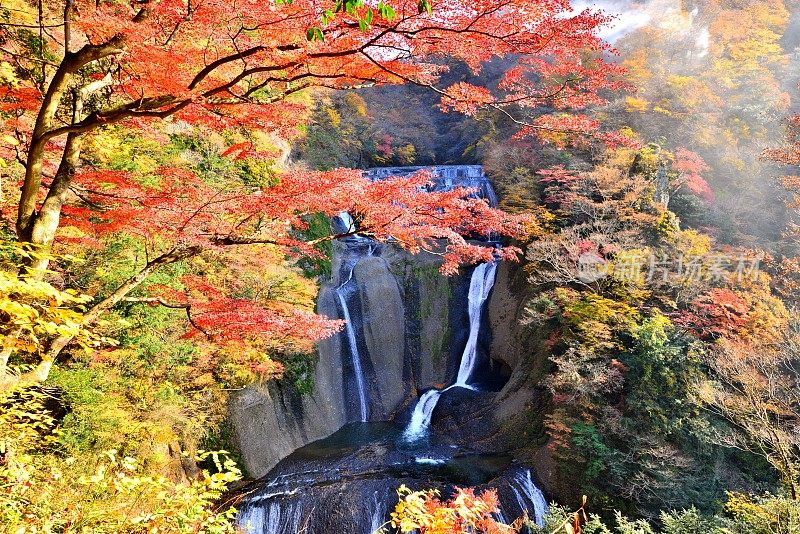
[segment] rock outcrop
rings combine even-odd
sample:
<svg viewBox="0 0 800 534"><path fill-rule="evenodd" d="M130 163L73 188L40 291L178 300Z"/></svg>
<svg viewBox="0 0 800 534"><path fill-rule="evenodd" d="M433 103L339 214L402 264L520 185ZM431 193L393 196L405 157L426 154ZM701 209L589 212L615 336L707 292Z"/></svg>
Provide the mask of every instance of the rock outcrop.
<svg viewBox="0 0 800 534"><path fill-rule="evenodd" d="M386 246L358 258L352 266L352 282L356 288L350 302L359 313L353 313L369 404L369 419L375 421L391 419L403 411L419 391L450 382L458 364L447 361L454 358L449 327L453 315L463 314L462 303L453 302L454 287L464 284L464 277L443 277L438 272L440 257L430 254L410 255L394 247ZM320 343L314 377L314 389L311 394L300 396L290 386L275 382L251 386L233 395L230 410L230 416L247 471L252 477L260 477L295 449L331 434L347 423L358 420L357 401L350 385L344 378L352 367L344 335L340 334ZM334 292L347 278L346 245L336 244L333 279L322 287L318 301L318 312L334 319L343 317Z"/></svg>

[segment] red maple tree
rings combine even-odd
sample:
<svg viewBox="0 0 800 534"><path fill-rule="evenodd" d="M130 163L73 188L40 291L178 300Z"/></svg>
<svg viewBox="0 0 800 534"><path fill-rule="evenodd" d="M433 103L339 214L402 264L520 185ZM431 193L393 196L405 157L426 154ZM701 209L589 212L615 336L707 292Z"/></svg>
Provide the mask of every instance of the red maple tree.
<svg viewBox="0 0 800 534"><path fill-rule="evenodd" d="M264 130L289 138L302 118L302 105L289 96L311 88L343 89L369 85L414 83L441 94L443 108L469 113L491 107L520 124L520 135L540 135L561 144L580 141L587 134L614 142L582 109L604 102L597 92L624 87L617 79L617 69L603 60L607 47L594 33L607 18L592 12L571 13L568 1L532 0L422 2L401 0L391 2L284 0L274 2L247 0L65 0L42 3L34 23L12 11L0 27L4 44L0 57L17 74L0 80L0 115L5 142L0 157L17 162L24 173L14 226L19 240L46 251L58 237L62 217L91 237L121 231L147 239L153 252L141 270L99 301L84 316L88 324L123 299L158 267L226 246L262 244L293 254L314 254L313 245L297 237L307 214L350 212L358 222L358 232L380 240L390 240L409 250L434 249L445 257L443 271L452 273L460 263L490 260L494 251L466 241L463 235L486 234L515 235L523 221L501 213L463 191L423 192L426 176L371 182L355 171L341 170L325 173L291 171L281 174L276 184L257 188L239 183L208 183L184 169L164 168L145 181L130 173L91 168L80 158L85 137L111 125L134 129L144 136L159 134L159 123L193 125L212 130ZM491 90L463 82L447 87L439 83L442 56L465 62L477 73L486 60L507 56L518 58L498 88ZM55 338L33 378L45 378L54 358L71 339ZM247 145L232 145L227 156L259 158ZM44 258L28 267L35 276L48 265ZM319 337L329 330L311 327L308 336ZM501 249L500 256L514 257L516 249ZM273 323L264 320L265 333Z"/></svg>
<svg viewBox="0 0 800 534"><path fill-rule="evenodd" d="M684 327L701 339L712 340L722 337L734 337L742 330L748 320L749 305L745 299L730 290L721 288L714 288L696 298L692 303L690 309L673 314L675 323Z"/></svg>
<svg viewBox="0 0 800 534"><path fill-rule="evenodd" d="M714 194L710 186L702 176L703 173L711 169L702 158L697 154L684 148L678 148L671 166L673 171L677 174L677 179L673 182L672 187L674 191L679 191L685 187L693 194L701 198L708 203L712 202L714 198Z"/></svg>

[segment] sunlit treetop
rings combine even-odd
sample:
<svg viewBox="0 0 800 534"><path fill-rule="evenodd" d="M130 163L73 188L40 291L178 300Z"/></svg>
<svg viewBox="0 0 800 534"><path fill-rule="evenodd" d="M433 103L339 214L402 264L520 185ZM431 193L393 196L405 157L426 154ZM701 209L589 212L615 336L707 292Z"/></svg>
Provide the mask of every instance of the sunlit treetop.
<svg viewBox="0 0 800 534"><path fill-rule="evenodd" d="M158 267L236 245L263 245L290 254L314 254L313 243L301 238L305 215L351 212L362 235L395 242L410 251L431 250L443 255L443 272L452 273L462 264L516 256L514 247L498 250L468 241L466 235L514 236L522 233L524 220L501 213L462 190L435 193L423 191L427 177L370 182L358 173L340 169L327 173L287 171L263 185L197 176L191 168L163 165L146 172L108 170L83 157L83 144L114 124L137 136L163 141L165 132L225 132L234 146L219 152L257 162L270 157L235 142L258 131L291 138L305 118L302 91L316 88L337 89L407 83L424 86L440 95L442 108L471 114L489 108L506 114L520 126L520 135L536 135L561 146L583 142L588 136L615 143L620 137L600 132L598 122L588 116L587 108L604 102L598 93L620 88L618 69L603 60L608 48L594 33L607 19L590 11L574 14L565 0L468 1L464 0L371 2L228 0L70 0L42 2L42 12L25 0L9 0L0 9L0 116L0 159L17 164L22 183L15 221L17 240L48 249L60 236L58 229L66 224L80 230L85 240L120 231L147 241L148 259L143 269L95 304L85 315L90 323L125 297ZM482 63L498 56L516 60L497 88L487 89L463 81L448 87L439 80L447 61L462 61L478 73ZM69 339L55 341L43 362L48 364ZM29 265L31 272L43 272L47 261Z"/></svg>
<svg viewBox="0 0 800 534"><path fill-rule="evenodd" d="M444 107L468 111L487 106L532 108L547 104L557 109L578 108L601 101L596 91L620 85L611 79L612 67L592 57L606 48L593 32L606 18L589 12L568 16L569 2L549 0L511 0L504 2L441 1L432 6L404 0L378 4L308 1L178 0L119 2L73 1L65 24L63 4L48 2L42 48L21 37L22 25L35 26L23 10L9 9L3 12L8 22L0 28L9 40L1 59L16 69L15 83L5 87L6 110L28 111L13 124L25 138L32 125L33 114L46 105L60 120L45 114L39 128L46 141L120 120L138 121L173 116L190 122L219 127L235 124L271 129L287 128L294 122L284 98L307 87L348 87L387 83L414 83L431 86L442 95ZM463 82L449 88L436 86L443 56L466 62L477 73L483 61L511 54L522 57L518 66L507 73L499 91L491 92ZM56 97L74 101L76 89L85 93L83 117L70 117L70 105L59 106ZM552 120L540 129L558 126ZM578 125L564 122L568 130Z"/></svg>

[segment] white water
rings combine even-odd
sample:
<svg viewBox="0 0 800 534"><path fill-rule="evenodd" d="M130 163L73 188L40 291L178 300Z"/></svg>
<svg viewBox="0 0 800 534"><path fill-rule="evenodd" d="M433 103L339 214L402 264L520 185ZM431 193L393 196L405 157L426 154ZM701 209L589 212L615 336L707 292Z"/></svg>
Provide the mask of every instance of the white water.
<svg viewBox="0 0 800 534"><path fill-rule="evenodd" d="M378 492L376 491L373 496L373 513L371 517L371 522L369 530L366 534L374 534L385 524L386 508L386 504L385 500L380 498Z"/></svg>
<svg viewBox="0 0 800 534"><path fill-rule="evenodd" d="M431 420L433 411L443 390L431 389L422 395L415 406L411 419L403 434L406 441L413 441L422 437L427 433Z"/></svg>
<svg viewBox="0 0 800 534"><path fill-rule="evenodd" d="M470 328L468 340L462 356L458 375L455 386L467 387L477 360L477 346L482 314L483 306L494 284L497 266L496 262L479 264L473 272L470 284L468 300L468 312L470 324Z"/></svg>
<svg viewBox="0 0 800 534"><path fill-rule="evenodd" d="M404 431L403 436L406 441L412 441L422 438L427 434L431 421L433 412L442 393L454 387L474 388L467 383L477 362L477 344L481 321L483 306L494 284L497 266L497 262L479 264L474 270L471 277L468 299L468 312L470 324L469 336L460 363L459 373L456 382L450 386L442 390L431 389L420 397L413 411L409 423Z"/></svg>
<svg viewBox="0 0 800 534"><path fill-rule="evenodd" d="M347 212L341 212L338 216L344 227L348 232L352 232L355 228L355 224L353 219L351 215Z"/></svg>
<svg viewBox="0 0 800 534"><path fill-rule="evenodd" d="M356 333L351 318L346 298L345 286L352 281L354 274L356 260L350 269L347 279L334 289L342 309L342 317L346 324L345 330L347 335L358 393L359 400L360 422L366 422L368 417L368 405L366 397L366 388L361 363L361 358L358 349ZM350 229L354 229L354 224L352 218L348 213L342 212L339 217L345 226ZM371 256L373 253L373 246L370 242L366 256ZM364 239L359 236L354 236L359 240Z"/></svg>
<svg viewBox="0 0 800 534"><path fill-rule="evenodd" d="M244 531L253 534L295 534L302 530L301 524L303 512L302 502L298 501L291 501L284 505L278 500L268 501L266 508L262 505L249 507L239 514L237 521Z"/></svg>
<svg viewBox="0 0 800 534"><path fill-rule="evenodd" d="M529 469L518 473L514 478L511 488L514 492L518 503L521 509L531 511L528 508L528 502L533 505L534 522L540 527L544 526L543 518L547 511L548 505L546 500L541 490L534 484Z"/></svg>
<svg viewBox="0 0 800 534"><path fill-rule="evenodd" d="M354 371L358 393L360 413L360 421L365 422L368 416L365 384L362 371L360 355L358 351L357 340L346 301L340 287L336 292L338 298L342 308L343 318L346 323L346 330Z"/></svg>

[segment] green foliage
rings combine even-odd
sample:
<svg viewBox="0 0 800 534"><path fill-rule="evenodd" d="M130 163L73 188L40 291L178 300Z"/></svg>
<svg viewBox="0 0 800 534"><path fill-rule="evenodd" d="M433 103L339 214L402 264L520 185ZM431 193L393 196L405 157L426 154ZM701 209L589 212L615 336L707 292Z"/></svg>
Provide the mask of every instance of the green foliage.
<svg viewBox="0 0 800 534"><path fill-rule="evenodd" d="M240 478L240 472L225 452L199 452L195 460L199 462L210 461L214 470L206 470L196 480L178 482L151 471L133 457L108 449L99 459L95 451L79 451L65 442L66 449L53 448L62 437L62 430L48 408L48 398L39 388L23 387L0 392L0 489L0 525L3 531L20 533L49 532L142 533L146 532L219 534L233 531L234 509L215 510L215 503L230 484ZM97 401L94 392L83 393Z"/></svg>
<svg viewBox="0 0 800 534"><path fill-rule="evenodd" d="M661 524L661 534L722 534L725 521L718 517L711 517L703 516L696 508L692 507L683 511L662 512L659 519Z"/></svg>
<svg viewBox="0 0 800 534"><path fill-rule="evenodd" d="M65 400L71 408L61 423L58 436L58 443L72 454L88 453L94 450L122 449L127 453L138 446L140 436L137 431L137 424L124 398L111 377L101 369L79 369L56 369L52 375L52 383L62 389Z"/></svg>
<svg viewBox="0 0 800 534"><path fill-rule="evenodd" d="M299 394L309 394L313 391L314 385L314 372L315 360L312 354L297 354L283 357L280 362L284 365L284 372L282 380L288 382Z"/></svg>
<svg viewBox="0 0 800 534"><path fill-rule="evenodd" d="M320 256L316 257L303 257L298 261L298 265L307 276L329 278L332 273L332 267L331 260L333 253L333 246L331 242L326 240L316 244L315 248L320 252ZM324 214L320 213L304 217L307 227L303 232L303 237L310 240L316 239L330 235L331 231L331 222L329 217Z"/></svg>
<svg viewBox="0 0 800 534"><path fill-rule="evenodd" d="M700 351L702 347L673 327L668 318L656 311L652 316L644 320L631 331L632 347L620 360L629 368L626 377L627 400L633 413L646 418L651 430L666 436L685 430L688 421L700 417L700 408L691 399L691 391L702 375Z"/></svg>
<svg viewBox="0 0 800 534"><path fill-rule="evenodd" d="M619 512L614 512L613 519L606 521L594 514L585 514L581 508L577 514L560 505L552 505L545 516L543 527L532 527L535 534L550 534L579 532L573 528L576 514L580 525L579 534L789 534L796 533L800 527L800 502L783 497L770 495L757 496L738 494L729 494L728 502L725 506L726 515L704 515L693 507L677 511L661 512L660 517L652 523L641 519L631 519Z"/></svg>
<svg viewBox="0 0 800 534"><path fill-rule="evenodd" d="M613 452L603 441L603 437L594 425L584 424L576 424L571 429L571 436L573 449L582 453L583 457L581 463L584 477L588 480L600 480L608 468Z"/></svg>

